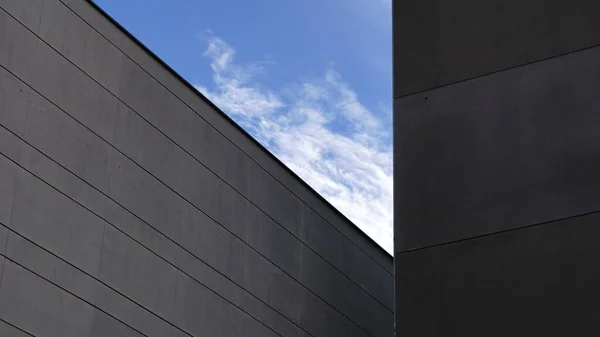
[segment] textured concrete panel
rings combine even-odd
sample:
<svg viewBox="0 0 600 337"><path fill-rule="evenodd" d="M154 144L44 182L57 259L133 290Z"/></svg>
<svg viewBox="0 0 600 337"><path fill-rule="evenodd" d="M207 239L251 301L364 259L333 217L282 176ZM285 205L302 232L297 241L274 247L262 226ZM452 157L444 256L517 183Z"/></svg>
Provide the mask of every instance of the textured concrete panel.
<svg viewBox="0 0 600 337"><path fill-rule="evenodd" d="M67 7L58 0L46 0L44 4L44 10L41 18L39 36L46 42L110 91L116 94L118 91L122 54L109 42L78 17Z"/></svg>
<svg viewBox="0 0 600 337"><path fill-rule="evenodd" d="M1 8L19 21L29 29L35 32L39 31L40 18L42 11L44 0L0 0L0 8Z"/></svg>
<svg viewBox="0 0 600 337"><path fill-rule="evenodd" d="M104 225L103 221L41 181L26 173L22 173L20 183L15 193L12 220L8 227L36 243L44 247L53 253L64 258L92 275L96 275L98 270ZM2 157L0 161L4 162L8 160Z"/></svg>
<svg viewBox="0 0 600 337"><path fill-rule="evenodd" d="M107 144L76 121L33 91L30 96L27 112L28 116L24 139L33 146L96 187L102 190L106 190L108 185L108 175L110 168L110 161L111 149Z"/></svg>
<svg viewBox="0 0 600 337"><path fill-rule="evenodd" d="M249 205L247 210L246 241L269 260L280 268L296 280L300 280L300 273L303 245L297 239L253 205Z"/></svg>
<svg viewBox="0 0 600 337"><path fill-rule="evenodd" d="M109 195L120 204L153 226L168 237L178 241L181 218L182 208L184 201L158 181L121 154L114 151L111 160L111 172L109 184Z"/></svg>
<svg viewBox="0 0 600 337"><path fill-rule="evenodd" d="M494 235L397 255L401 272L398 279L398 293L402 306L398 307L398 334L409 336L505 336L509 335L534 336L596 335L599 331L594 308L600 299L600 291L594 285L600 281L600 271L596 262L600 252L600 214L588 215Z"/></svg>
<svg viewBox="0 0 600 337"><path fill-rule="evenodd" d="M0 290L0 318L17 326L35 336L61 337L68 336L89 336L91 324L93 320L95 309L77 298L11 262L5 262L2 286Z"/></svg>
<svg viewBox="0 0 600 337"><path fill-rule="evenodd" d="M244 270L243 259L243 255L251 249L244 243L229 232L192 206L186 205L182 214L181 235L181 244L192 253L208 263L225 275L238 283L242 283Z"/></svg>
<svg viewBox="0 0 600 337"><path fill-rule="evenodd" d="M33 73L36 50L38 44L38 40L35 35L4 11L0 9L0 64L17 76L27 80L31 79Z"/></svg>
<svg viewBox="0 0 600 337"><path fill-rule="evenodd" d="M121 323L104 313L98 310L94 312L94 317L92 323L91 332L90 337L111 337L115 336L124 337L140 337L145 336L137 331L128 326Z"/></svg>
<svg viewBox="0 0 600 337"><path fill-rule="evenodd" d="M302 261L303 265L301 282L317 294L321 294L321 297L366 330L373 336L389 336L393 335L393 313L381 304L375 301L359 288L334 270L316 255L305 248L302 255Z"/></svg>
<svg viewBox="0 0 600 337"><path fill-rule="evenodd" d="M194 131L191 124L193 112L180 101L176 98L136 64L129 59L123 59L120 82L119 96L124 102L154 125L160 125L162 130L180 144L190 144L191 138Z"/></svg>
<svg viewBox="0 0 600 337"><path fill-rule="evenodd" d="M29 87L15 77L3 68L0 68L0 124L18 134L22 134L25 124L27 100L29 96Z"/></svg>
<svg viewBox="0 0 600 337"><path fill-rule="evenodd" d="M52 255L13 232L11 232L6 255L15 262L81 299L93 305L132 327L142 332L147 336L158 337L168 335L172 326L151 313L100 282L65 262Z"/></svg>
<svg viewBox="0 0 600 337"><path fill-rule="evenodd" d="M104 139L112 140L117 111L117 99L102 87L47 45L40 42L36 58L35 79L29 84L42 95L53 103L91 129Z"/></svg>
<svg viewBox="0 0 600 337"><path fill-rule="evenodd" d="M17 188L21 174L17 166L7 160L4 156L0 156L0 223L8 226L12 217L15 192Z"/></svg>
<svg viewBox="0 0 600 337"><path fill-rule="evenodd" d="M4 322L0 321L0 336L13 337L29 337L32 336L28 334Z"/></svg>
<svg viewBox="0 0 600 337"><path fill-rule="evenodd" d="M178 279L176 305L176 313L175 322L191 335L205 336L203 335L216 336L235 336L244 335L244 331L253 331L252 335L271 336L277 336L274 332L265 327L255 320L247 319L244 313L196 282L187 276L180 273Z"/></svg>
<svg viewBox="0 0 600 337"><path fill-rule="evenodd" d="M456 2L437 0L406 0L394 2L394 97L400 96L547 58L600 44L600 37L596 32L600 30L600 2L593 0L564 1L560 0L508 0L463 0Z"/></svg>
<svg viewBox="0 0 600 337"><path fill-rule="evenodd" d="M396 178L397 250L406 250L466 238L597 210L600 203L600 164L598 156L600 149L600 113L600 102L597 98L597 89L600 85L600 48L595 48L400 99L396 101Z"/></svg>
<svg viewBox="0 0 600 337"><path fill-rule="evenodd" d="M177 270L166 262L151 252L112 227L107 227L104 234L101 265L99 275L99 279L123 293L161 317L169 320L172 316L177 277Z"/></svg>
<svg viewBox="0 0 600 337"><path fill-rule="evenodd" d="M345 238L337 231L326 223L325 220L312 210L304 205L303 208L301 231L299 237L307 246L312 248L337 268L370 295L393 311L393 279L387 272L374 262L363 252L355 245Z"/></svg>
<svg viewBox="0 0 600 337"><path fill-rule="evenodd" d="M113 144L120 150L141 166L150 172L166 184L175 190L181 193L185 184L183 172L188 162L194 160L182 150L174 143L169 140L157 130L120 102L118 118L115 128L115 138ZM201 170L205 168L199 165Z"/></svg>

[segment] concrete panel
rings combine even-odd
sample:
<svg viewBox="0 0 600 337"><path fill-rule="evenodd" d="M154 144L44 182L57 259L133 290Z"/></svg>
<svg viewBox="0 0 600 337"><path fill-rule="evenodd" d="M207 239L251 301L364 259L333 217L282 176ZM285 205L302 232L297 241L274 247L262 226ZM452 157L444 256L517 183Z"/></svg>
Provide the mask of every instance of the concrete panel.
<svg viewBox="0 0 600 337"><path fill-rule="evenodd" d="M105 219L116 228L146 247L170 263L175 264L178 258L180 248L172 241L167 237L123 208L110 199L106 198Z"/></svg>
<svg viewBox="0 0 600 337"><path fill-rule="evenodd" d="M0 9L0 64L18 77L27 80L32 79L36 52L38 41L37 37L4 11Z"/></svg>
<svg viewBox="0 0 600 337"><path fill-rule="evenodd" d="M13 212L14 197L21 175L21 173L16 165L9 161L4 156L0 156L0 223L8 226L10 224Z"/></svg>
<svg viewBox="0 0 600 337"><path fill-rule="evenodd" d="M243 255L251 249L244 243L195 208L190 205L184 206L183 217L181 225L181 242L182 246L201 259L211 265L222 273L238 283L242 283L244 270L243 261Z"/></svg>
<svg viewBox="0 0 600 337"><path fill-rule="evenodd" d="M268 214L282 226L295 235L298 235L301 223L302 211L302 204L298 198L292 194L282 185L278 182L263 169L252 164L253 171L251 171L252 177L250 187L249 197L254 203Z"/></svg>
<svg viewBox="0 0 600 337"><path fill-rule="evenodd" d="M185 176L182 174L187 163L193 159L158 131L123 104L119 103L120 112L115 128L115 138L113 144L120 150L163 182L175 190L181 193L185 184L184 180Z"/></svg>
<svg viewBox="0 0 600 337"><path fill-rule="evenodd" d="M0 290L0 318L17 326L35 336L62 337L67 336L80 336L85 337L90 335L90 327L93 320L95 309L72 295L49 283L19 266L7 260L5 264L2 286Z"/></svg>
<svg viewBox="0 0 600 337"><path fill-rule="evenodd" d="M154 125L158 125L162 131L169 135L176 143L185 145L190 144L192 137L193 129L192 118L193 112L186 106L163 87L136 64L129 59L124 58L121 72L119 96L125 103Z"/></svg>
<svg viewBox="0 0 600 337"><path fill-rule="evenodd" d="M0 334L1 336L12 337L27 337L31 336L31 335L8 324L4 322L0 321Z"/></svg>
<svg viewBox="0 0 600 337"><path fill-rule="evenodd" d="M594 0L556 1L538 0L490 0L486 1L468 0L453 2L438 0L407 0L394 2L394 97L400 96L532 62L600 44L600 37L596 32L600 30L600 3Z"/></svg>
<svg viewBox="0 0 600 337"><path fill-rule="evenodd" d="M394 277L391 275L377 264L363 251L358 246L352 245L350 253L350 261L352 261L350 272L351 278L370 295L374 297L378 301L389 309L393 311L394 285Z"/></svg>
<svg viewBox="0 0 600 337"><path fill-rule="evenodd" d="M283 337L290 336L297 337L298 326L291 320L295 318L287 318L262 302L259 299L247 292L242 292L242 301L240 308L250 314L258 320L262 322Z"/></svg>
<svg viewBox="0 0 600 337"><path fill-rule="evenodd" d="M277 336L274 332L265 327L255 320L250 320L245 318L245 314L187 276L180 273L178 280L176 306L176 315L175 322L191 335L198 336L235 336L244 335L243 331L259 331L262 336Z"/></svg>
<svg viewBox="0 0 600 337"><path fill-rule="evenodd" d="M5 255L6 251L7 242L8 242L9 229L2 224L0 224L0 254ZM1 276L1 272L0 274Z"/></svg>
<svg viewBox="0 0 600 337"><path fill-rule="evenodd" d="M247 224L245 240L253 247L269 260L280 268L296 280L300 280L300 274L303 244L278 224L253 205L249 205L248 210L246 224Z"/></svg>
<svg viewBox="0 0 600 337"><path fill-rule="evenodd" d="M23 132L26 116L26 107L30 89L23 83L3 68L0 68L0 124L5 127L14 132L21 135Z"/></svg>
<svg viewBox="0 0 600 337"><path fill-rule="evenodd" d="M112 155L111 166L111 173L109 181L109 196L124 207L135 214L165 235L170 238L177 241L179 240L179 230L181 219L182 208L184 201L154 178L133 163L115 150Z"/></svg>
<svg viewBox="0 0 600 337"><path fill-rule="evenodd" d="M114 317L148 336L157 337L168 335L171 329L171 325L141 307L100 282L65 262L52 255L13 232L11 232L6 255L13 261L90 304L109 313Z"/></svg>
<svg viewBox="0 0 600 337"><path fill-rule="evenodd" d="M178 260L177 266L188 275L227 300L249 315L262 322L283 337L292 336L296 337L295 332L296 327L293 323L242 288L221 274L212 269L206 264L184 250L180 250L181 255Z"/></svg>
<svg viewBox="0 0 600 337"><path fill-rule="evenodd" d="M40 42L36 58L35 79L29 84L47 99L88 127L104 139L112 140L117 111L117 99L101 86L47 45Z"/></svg>
<svg viewBox="0 0 600 337"><path fill-rule="evenodd" d="M43 5L43 0L0 0L0 8L1 8L19 21L25 26L35 32L39 31L40 18Z"/></svg>
<svg viewBox="0 0 600 337"><path fill-rule="evenodd" d="M594 335L600 332L594 310L587 310L595 307L600 299L600 291L593 285L600 281L600 269L596 267L600 249L598 245L600 238L600 214L588 215L422 250L396 255L401 272L398 279L398 299L404 304L398 307L398 334L409 336L504 336L508 335L537 336Z"/></svg>
<svg viewBox="0 0 600 337"><path fill-rule="evenodd" d="M315 293L320 295L327 303L329 303L347 317L362 327L373 336L393 336L393 312L386 308L381 304L375 301L361 289L337 272L312 252L305 248L302 255L302 261L303 265L301 282Z"/></svg>
<svg viewBox="0 0 600 337"><path fill-rule="evenodd" d="M108 179L110 167L110 160L111 150L108 144L85 128L76 121L33 91L30 96L27 112L28 116L24 138L30 144L99 189L106 191L108 186Z"/></svg>
<svg viewBox="0 0 600 337"><path fill-rule="evenodd" d="M98 268L100 261L100 254L104 225L103 221L41 181L23 171L21 181L15 192L14 207L11 221L8 227L32 241L44 247L53 253L69 261L74 265L92 275L97 275ZM0 161L7 161L1 157Z"/></svg>
<svg viewBox="0 0 600 337"><path fill-rule="evenodd" d="M40 23L40 31L39 36L47 43L113 93L118 93L122 55L120 51L78 17L67 7L58 0L49 0L44 2L44 8Z"/></svg>
<svg viewBox="0 0 600 337"><path fill-rule="evenodd" d="M401 251L475 236L599 210L600 198L600 161L598 155L600 148L600 102L597 98L597 89L600 85L600 48L595 48L411 96L396 100L396 124L395 135L397 198L395 212L397 216L396 249Z"/></svg>
<svg viewBox="0 0 600 337"><path fill-rule="evenodd" d="M342 316L332 308L328 306L308 292L303 292L296 304L297 318L303 328L313 336L334 336L363 337L372 336L352 322Z"/></svg>
<svg viewBox="0 0 600 337"><path fill-rule="evenodd" d="M306 245L312 248L364 290L366 292L391 310L393 310L393 279L387 271L382 268L376 263L357 246L353 244L341 234L333 227L327 224L323 218L303 204L302 225L299 237Z"/></svg>
<svg viewBox="0 0 600 337"><path fill-rule="evenodd" d="M102 312L98 310L94 312L94 318L93 318L90 336L93 337L111 337L115 336L124 337L140 337L145 336L137 331L119 322L113 318Z"/></svg>
<svg viewBox="0 0 600 337"><path fill-rule="evenodd" d="M168 320L172 318L177 276L177 270L166 262L145 248L112 227L107 227L104 234L101 265L99 273L99 279L142 305L158 315Z"/></svg>

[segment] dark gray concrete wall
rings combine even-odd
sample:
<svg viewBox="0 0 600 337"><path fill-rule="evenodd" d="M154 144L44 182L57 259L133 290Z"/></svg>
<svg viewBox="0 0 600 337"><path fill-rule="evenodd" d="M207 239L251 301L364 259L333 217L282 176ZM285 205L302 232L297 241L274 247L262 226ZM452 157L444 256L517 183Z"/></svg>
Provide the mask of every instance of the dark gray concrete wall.
<svg viewBox="0 0 600 337"><path fill-rule="evenodd" d="M392 259L255 142L89 2L82 0L0 0L0 260L3 272L0 287L0 334L51 336L392 336L393 327L393 292Z"/></svg>
<svg viewBox="0 0 600 337"><path fill-rule="evenodd" d="M600 211L600 102L597 89L600 85L600 43L597 32L599 3L595 1L462 1L456 2L403 0L394 2L395 86L394 112L396 303L396 332L398 336L532 336L590 335L599 333L588 310L600 297L593 285L598 282L600 269L591 261L600 257L599 222L594 212Z"/></svg>

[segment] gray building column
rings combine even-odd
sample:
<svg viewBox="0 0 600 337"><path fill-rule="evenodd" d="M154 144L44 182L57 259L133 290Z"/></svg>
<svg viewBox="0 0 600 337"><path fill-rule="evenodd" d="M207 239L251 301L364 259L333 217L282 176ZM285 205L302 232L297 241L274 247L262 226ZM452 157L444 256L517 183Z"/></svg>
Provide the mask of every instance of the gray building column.
<svg viewBox="0 0 600 337"><path fill-rule="evenodd" d="M600 2L596 0L398 0L393 3L394 26L394 111L396 336L546 336L591 335L600 332L596 319L600 297L600 159Z"/></svg>

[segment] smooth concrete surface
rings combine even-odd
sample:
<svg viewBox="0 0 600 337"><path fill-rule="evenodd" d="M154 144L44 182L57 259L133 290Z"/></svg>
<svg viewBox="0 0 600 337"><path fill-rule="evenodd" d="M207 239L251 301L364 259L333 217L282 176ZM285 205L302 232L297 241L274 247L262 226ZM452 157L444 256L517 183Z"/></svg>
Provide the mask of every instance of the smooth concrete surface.
<svg viewBox="0 0 600 337"><path fill-rule="evenodd" d="M394 97L399 97L479 76L594 46L600 44L600 19L600 2L593 0L462 0L456 1L434 0L394 0Z"/></svg>
<svg viewBox="0 0 600 337"><path fill-rule="evenodd" d="M401 98L396 100L396 179L401 182L396 194L397 210L400 221L396 230L396 251L414 249L600 210L600 101L597 96L600 85L600 47L520 67L453 85Z"/></svg>
<svg viewBox="0 0 600 337"><path fill-rule="evenodd" d="M213 123L217 120L230 123L178 79L85 0L0 1L0 59L0 220L9 248L4 273L9 285L0 289L0 321L35 336L71 335L86 336L122 335L127 336L392 336L393 298L391 259L315 195L233 125ZM23 317L39 317L39 322L28 323ZM46 298L38 303L30 302L34 295ZM64 302L73 307L53 309ZM32 296L28 287L40 285ZM6 310L20 302L18 310ZM191 108L203 105L201 113ZM342 250L333 250L328 241Z"/></svg>
<svg viewBox="0 0 600 337"><path fill-rule="evenodd" d="M394 2L394 157L396 309L395 332L397 336L540 336L597 335L599 331L594 313L600 294L595 285L600 277L596 261L600 254L600 102L597 89L600 85L600 39L598 34L600 2L587 0L563 1L526 0L522 1L473 1L403 0Z"/></svg>
<svg viewBox="0 0 600 337"><path fill-rule="evenodd" d="M600 213L582 216L432 248L398 254L396 258L399 268L397 287L399 302L408 304L398 306L397 336L554 336L597 335L600 331L597 321L597 304L600 299L600 289L596 286L600 280L600 270L597 261L600 256Z"/></svg>

